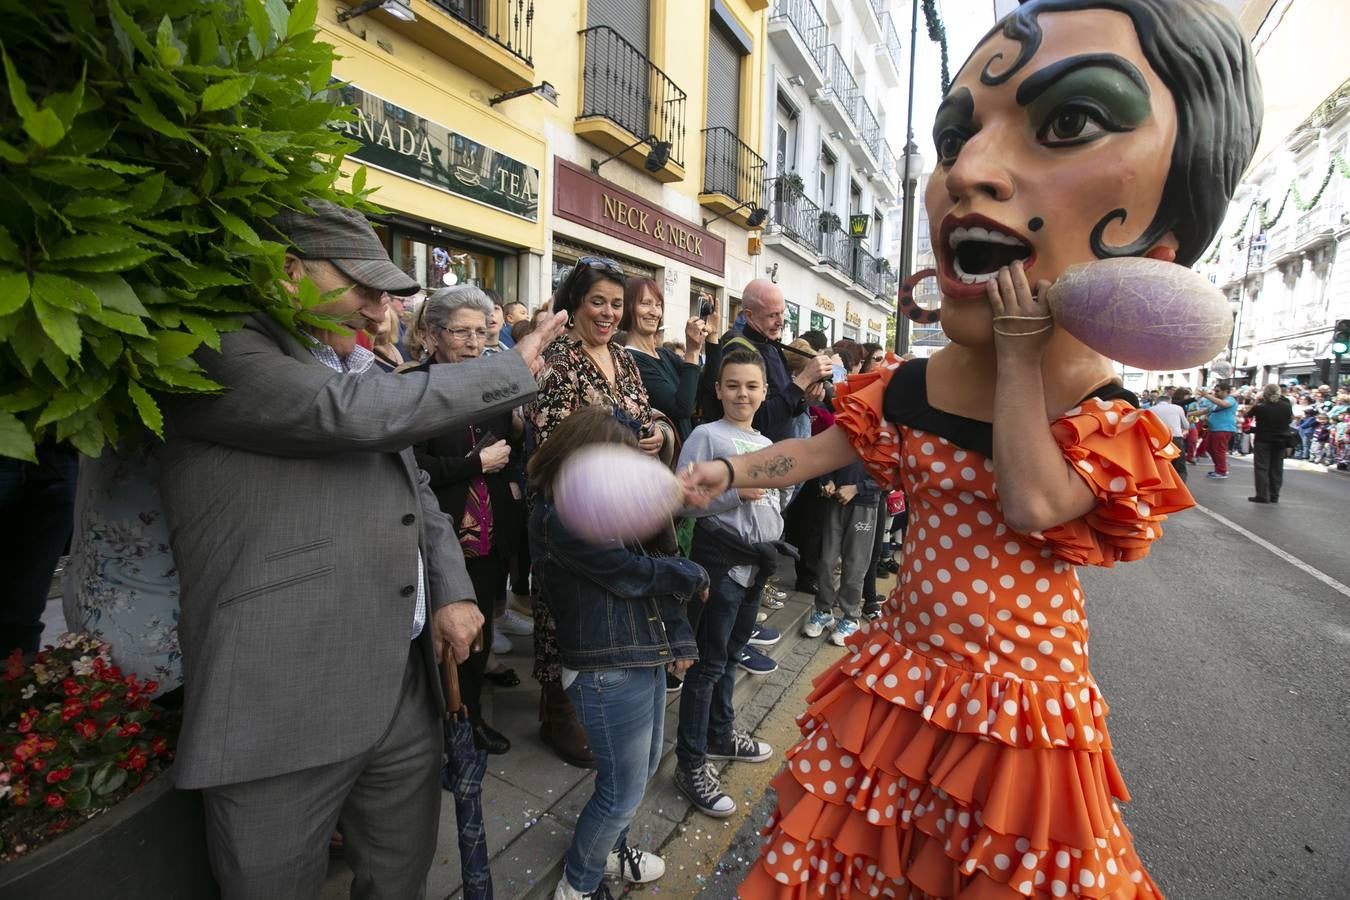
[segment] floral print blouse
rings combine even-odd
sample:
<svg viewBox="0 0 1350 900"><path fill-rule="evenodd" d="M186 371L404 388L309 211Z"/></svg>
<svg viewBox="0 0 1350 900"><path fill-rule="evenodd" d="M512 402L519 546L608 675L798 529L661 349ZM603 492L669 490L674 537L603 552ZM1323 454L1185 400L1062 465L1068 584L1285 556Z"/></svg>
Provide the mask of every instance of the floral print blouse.
<svg viewBox="0 0 1350 900"><path fill-rule="evenodd" d="M563 335L543 350L545 365L536 378L539 388L536 401L527 408L527 417L534 431L534 447L542 444L559 424L578 408L591 405L608 405L646 426L652 424L652 414L648 396L636 364L628 351L612 340L607 346L614 360L615 380L612 384L584 350L579 339Z"/></svg>

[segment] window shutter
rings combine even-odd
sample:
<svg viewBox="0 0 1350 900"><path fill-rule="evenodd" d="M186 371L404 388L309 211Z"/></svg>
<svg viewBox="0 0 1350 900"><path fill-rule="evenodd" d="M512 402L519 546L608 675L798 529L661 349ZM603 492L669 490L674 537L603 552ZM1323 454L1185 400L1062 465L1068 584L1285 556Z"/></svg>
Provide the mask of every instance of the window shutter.
<svg viewBox="0 0 1350 900"><path fill-rule="evenodd" d="M709 31L707 105L706 124L708 128L725 127L734 135L739 135L740 68L741 62L740 50L718 23L712 22Z"/></svg>
<svg viewBox="0 0 1350 900"><path fill-rule="evenodd" d="M606 25L612 28L639 51L644 57L649 57L649 0L588 0L587 7L588 26Z"/></svg>

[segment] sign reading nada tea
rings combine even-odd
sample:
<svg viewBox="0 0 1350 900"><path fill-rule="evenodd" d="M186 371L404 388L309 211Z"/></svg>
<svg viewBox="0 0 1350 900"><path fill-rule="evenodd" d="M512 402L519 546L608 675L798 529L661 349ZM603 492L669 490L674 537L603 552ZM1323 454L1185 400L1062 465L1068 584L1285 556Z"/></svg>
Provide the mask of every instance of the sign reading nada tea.
<svg viewBox="0 0 1350 900"><path fill-rule="evenodd" d="M592 228L715 274L723 275L725 265L725 243L723 239L693 223L652 204L640 197L594 175L587 170L561 159L555 159L555 213L560 217Z"/></svg>

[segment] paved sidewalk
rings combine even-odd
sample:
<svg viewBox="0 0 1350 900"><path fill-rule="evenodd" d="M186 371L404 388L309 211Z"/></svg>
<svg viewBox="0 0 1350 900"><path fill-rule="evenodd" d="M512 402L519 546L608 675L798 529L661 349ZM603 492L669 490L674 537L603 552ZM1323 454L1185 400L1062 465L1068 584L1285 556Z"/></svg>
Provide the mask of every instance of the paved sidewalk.
<svg viewBox="0 0 1350 900"><path fill-rule="evenodd" d="M489 757L489 771L484 784L484 814L496 900L545 900L552 896L577 817L592 791L592 772L564 764L545 747L538 736L538 684L531 679L532 645L530 637L515 637L515 653L501 659L523 679L519 687L508 689L489 687L484 697L484 718L513 741L508 754ZM811 608L811 597L792 592L783 609L771 612L766 623L784 632L780 643L762 649L779 662L779 670L764 677L737 671L736 699L738 727L753 729L773 707L825 642L801 638L799 627ZM678 698L677 694L668 700L663 762L629 834L632 845L655 851L676 833L691 808L672 783ZM431 900L458 900L462 894L452 795L444 793L437 855L429 875L427 897ZM349 896L350 870L341 862L332 863L322 898L336 900ZM754 805L758 797L737 797L738 802Z"/></svg>

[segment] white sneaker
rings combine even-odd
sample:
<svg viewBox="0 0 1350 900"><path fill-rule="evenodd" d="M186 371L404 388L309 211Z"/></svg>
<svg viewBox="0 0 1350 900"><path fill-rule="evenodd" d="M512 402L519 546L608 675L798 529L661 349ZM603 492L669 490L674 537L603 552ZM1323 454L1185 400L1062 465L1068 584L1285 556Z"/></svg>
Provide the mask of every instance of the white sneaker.
<svg viewBox="0 0 1350 900"><path fill-rule="evenodd" d="M553 900L613 900L603 880L594 891L584 893L570 885L564 876L560 879L553 896Z"/></svg>
<svg viewBox="0 0 1350 900"><path fill-rule="evenodd" d="M661 857L651 853L632 848L625 842L607 856L605 873L607 877L620 877L625 881L635 883L647 883L659 878L665 873L665 864Z"/></svg>
<svg viewBox="0 0 1350 900"><path fill-rule="evenodd" d="M522 636L532 635L534 631L534 625L533 621L512 609L508 608L502 615L495 620L495 629L503 634Z"/></svg>
<svg viewBox="0 0 1350 900"><path fill-rule="evenodd" d="M513 652L514 646L510 639L499 631L494 630L492 646L492 653L499 656L509 654Z"/></svg>
<svg viewBox="0 0 1350 900"><path fill-rule="evenodd" d="M802 634L810 638L819 638L827 628L831 628L834 624L834 619L831 614L814 609L803 626Z"/></svg>

